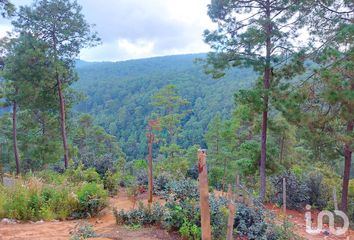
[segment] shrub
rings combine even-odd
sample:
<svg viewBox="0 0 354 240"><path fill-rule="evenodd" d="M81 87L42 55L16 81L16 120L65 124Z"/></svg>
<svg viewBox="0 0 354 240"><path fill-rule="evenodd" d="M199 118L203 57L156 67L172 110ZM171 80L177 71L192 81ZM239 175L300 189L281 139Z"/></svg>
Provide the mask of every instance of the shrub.
<svg viewBox="0 0 354 240"><path fill-rule="evenodd" d="M179 232L184 239L193 240L197 240L201 239L201 227L196 226L198 225L192 223L187 220L185 220L182 226L179 230Z"/></svg>
<svg viewBox="0 0 354 240"><path fill-rule="evenodd" d="M106 191L104 190L102 186L96 183L84 183L79 189L77 193L78 203L78 208L75 212L74 215L76 217L89 217L97 215L98 213L108 205L108 198L107 200L108 195Z"/></svg>
<svg viewBox="0 0 354 240"><path fill-rule="evenodd" d="M304 182L303 182L292 173L289 171L277 176L273 176L270 180L274 188L275 192L273 196L272 201L279 205L283 205L282 191L283 193L283 178L287 179L286 180L287 202L287 207L290 209L303 210L304 206L309 203L309 198L308 194L310 190Z"/></svg>
<svg viewBox="0 0 354 240"><path fill-rule="evenodd" d="M105 190L106 188L112 197L113 196L117 194L119 189L119 184L121 179L121 175L118 173L113 173L109 170L108 170L105 175L103 182Z"/></svg>
<svg viewBox="0 0 354 240"><path fill-rule="evenodd" d="M261 207L250 208L243 204L239 204L238 206L237 204L237 211L235 216L234 227L239 235L245 237L246 237L251 240L261 239L266 236L266 231L268 226L264 218L264 213Z"/></svg>
<svg viewBox="0 0 354 240"><path fill-rule="evenodd" d="M307 185L308 189L307 195L309 196L309 204L313 206L317 207L320 209L322 209L326 207L328 203L331 198L331 192L329 188L324 184L323 183L323 175L320 173L313 172L308 174L307 174L305 178L305 184Z"/></svg>
<svg viewBox="0 0 354 240"><path fill-rule="evenodd" d="M133 209L127 212L125 212L122 210L118 212L115 208L113 211L114 215L116 219L116 223L120 225L124 224L131 225L156 225L161 224L164 214L164 207L158 203L154 203L151 207L151 208L145 206L140 202L138 207L137 209Z"/></svg>
<svg viewBox="0 0 354 240"><path fill-rule="evenodd" d="M70 183L79 183L86 182L93 183L91 182L97 183L101 183L101 178L94 168L89 168L85 170L83 164L79 164L77 168L76 169L72 168L68 169L65 173L66 177L67 176L69 184Z"/></svg>
<svg viewBox="0 0 354 240"><path fill-rule="evenodd" d="M167 191L169 195L164 196L167 197L170 195L172 196L174 200L180 200L182 201L188 198L199 198L199 190L198 190L196 181L195 181L191 179L186 179L182 180L179 180L170 182L167 187Z"/></svg>
<svg viewBox="0 0 354 240"><path fill-rule="evenodd" d="M163 174L158 176L154 179L153 189L154 193L158 195L164 195L168 189L168 184L170 181L169 177L166 175Z"/></svg>
<svg viewBox="0 0 354 240"><path fill-rule="evenodd" d="M74 230L70 239L71 240L78 240L90 238L94 238L98 236L97 235L94 230L92 225L86 224L82 225L79 225L77 229Z"/></svg>

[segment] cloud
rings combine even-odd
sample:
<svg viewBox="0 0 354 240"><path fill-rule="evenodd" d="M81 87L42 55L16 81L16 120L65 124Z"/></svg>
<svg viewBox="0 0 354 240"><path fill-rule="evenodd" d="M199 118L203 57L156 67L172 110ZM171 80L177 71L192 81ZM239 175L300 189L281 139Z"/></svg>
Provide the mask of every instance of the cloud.
<svg viewBox="0 0 354 240"><path fill-rule="evenodd" d="M205 28L210 28L212 24L207 15L207 5L211 0L103 0L99 1L95 0L77 0L83 7L83 12L88 22L96 24L95 28L102 40L103 44L94 48L82 50L80 57L85 60L101 61L102 60L123 60L137 58L184 53L204 52L210 49L202 40L202 34ZM17 4L28 4L30 0L13 0ZM1 30L4 25L0 23L0 35ZM4 26L8 26L7 22Z"/></svg>

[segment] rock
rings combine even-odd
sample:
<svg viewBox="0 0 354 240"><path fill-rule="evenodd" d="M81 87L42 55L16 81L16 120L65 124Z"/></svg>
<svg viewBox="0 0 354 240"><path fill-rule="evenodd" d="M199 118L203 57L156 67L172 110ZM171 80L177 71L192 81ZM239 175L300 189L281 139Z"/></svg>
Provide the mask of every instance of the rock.
<svg viewBox="0 0 354 240"><path fill-rule="evenodd" d="M16 224L17 223L16 220L5 218L1 220L1 223L4 224Z"/></svg>
<svg viewBox="0 0 354 240"><path fill-rule="evenodd" d="M41 224L45 222L42 220L35 222L35 224Z"/></svg>

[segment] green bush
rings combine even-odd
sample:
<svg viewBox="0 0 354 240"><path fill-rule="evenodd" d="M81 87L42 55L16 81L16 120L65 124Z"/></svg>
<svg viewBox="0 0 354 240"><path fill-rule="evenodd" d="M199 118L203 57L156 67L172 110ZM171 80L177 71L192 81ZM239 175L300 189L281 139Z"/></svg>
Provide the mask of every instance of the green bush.
<svg viewBox="0 0 354 240"><path fill-rule="evenodd" d="M327 207L328 203L331 199L332 195L330 189L323 182L323 175L320 173L314 172L310 172L312 173L307 174L305 178L305 184L307 185L308 189L307 195L309 196L309 204L322 210L323 209Z"/></svg>
<svg viewBox="0 0 354 240"><path fill-rule="evenodd" d="M287 206L289 209L302 210L306 204L309 204L310 196L309 198L308 194L310 190L306 184L297 177L291 172L287 171L280 175L271 177L270 180L272 184L275 191L273 195L272 201L279 205L283 205L283 199L282 195L283 189L283 178L287 179L286 180L287 202Z"/></svg>
<svg viewBox="0 0 354 240"><path fill-rule="evenodd" d="M31 220L36 221L41 219L45 220L60 219L66 219L77 207L77 199L71 195L68 187L51 185L36 185L31 182L26 182L28 183L19 184L13 187L3 188L2 193L2 197L5 199L1 216L21 220Z"/></svg>
<svg viewBox="0 0 354 240"><path fill-rule="evenodd" d="M67 179L68 183L80 183L84 182L93 183L102 183L101 178L100 176L94 168L92 168L84 169L84 168L83 164L79 164L77 168L72 168L68 169L65 173L65 176L67 176Z"/></svg>
<svg viewBox="0 0 354 240"><path fill-rule="evenodd" d="M113 212L116 219L116 223L120 225L124 224L131 225L158 225L162 223L162 221L164 214L164 207L158 203L154 203L151 207L151 208L145 206L140 202L138 207L137 209L133 209L127 212L125 212L122 210L118 212L116 209L113 209Z"/></svg>
<svg viewBox="0 0 354 240"><path fill-rule="evenodd" d="M74 217L91 217L96 215L103 209L108 205L108 195L107 193L102 186L96 183L84 183L79 189L77 193L78 203L78 209L74 212Z"/></svg>
<svg viewBox="0 0 354 240"><path fill-rule="evenodd" d="M199 192L196 181L188 178L189 179L178 180L172 181L167 184L166 189L167 190L163 191L163 196L166 198L172 197L175 200L182 200L182 201L188 198L199 198Z"/></svg>
<svg viewBox="0 0 354 240"><path fill-rule="evenodd" d="M119 186L121 179L121 175L118 173L113 173L109 170L108 170L105 175L105 176L103 180L104 188L107 189L111 196L113 196L117 194L119 190Z"/></svg>

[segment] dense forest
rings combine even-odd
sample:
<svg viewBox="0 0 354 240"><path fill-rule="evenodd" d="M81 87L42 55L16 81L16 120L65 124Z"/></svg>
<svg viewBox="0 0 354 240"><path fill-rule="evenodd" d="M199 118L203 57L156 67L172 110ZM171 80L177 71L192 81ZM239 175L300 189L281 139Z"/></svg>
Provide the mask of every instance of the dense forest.
<svg viewBox="0 0 354 240"><path fill-rule="evenodd" d="M80 79L73 87L87 97L75 107L75 111L89 113L94 117L96 123L101 126L109 133L117 137L128 160L145 158L147 154L146 128L148 119L152 117L156 109L152 103L152 96L160 89L170 84L175 85L179 95L186 99L189 103L183 108L188 112L181 121L182 130L179 134L178 142L184 149L197 144L205 147L204 135L211 120L217 113L224 119L230 117L234 106L234 95L237 90L252 87L258 75L250 69L233 69L222 79L216 80L205 74L201 65L195 61L207 58L205 53L197 55L183 55L113 63L106 62L102 63L91 63L78 61L76 68Z"/></svg>
<svg viewBox="0 0 354 240"><path fill-rule="evenodd" d="M354 223L354 165L352 160L354 108L354 6L352 1L341 0L321 1L252 1L232 1L212 0L208 6L208 15L217 28L205 30L203 39L212 49L207 53L167 56L117 62L89 62L78 59L81 49L100 45L99 35L86 20L81 7L76 1L62 0L39 0L30 5L17 8L9 0L0 0L1 17L11 19L14 31L0 40L0 211L0 217L21 220L81 219L96 216L109 205L108 196L128 197L134 205L130 210L112 208L117 225L126 225L134 229L154 225L172 232L177 232L184 239L226 239L257 239L299 239L288 224L291 219L286 213L287 209L303 212L310 206L318 212L322 210L334 210L348 217L338 224ZM281 206L285 207L278 223L267 213ZM137 198L148 196L148 206L141 203L136 207ZM327 235L336 235L331 228Z"/></svg>

